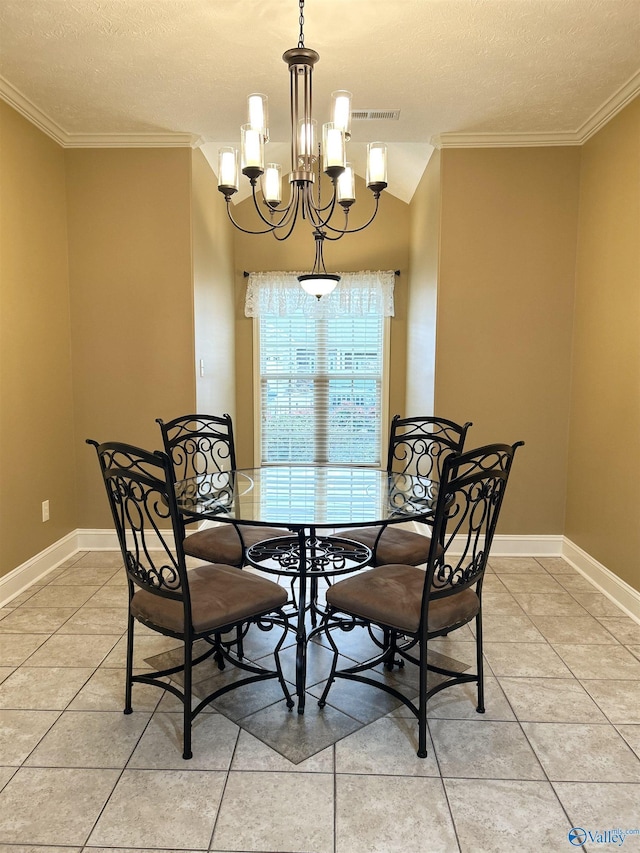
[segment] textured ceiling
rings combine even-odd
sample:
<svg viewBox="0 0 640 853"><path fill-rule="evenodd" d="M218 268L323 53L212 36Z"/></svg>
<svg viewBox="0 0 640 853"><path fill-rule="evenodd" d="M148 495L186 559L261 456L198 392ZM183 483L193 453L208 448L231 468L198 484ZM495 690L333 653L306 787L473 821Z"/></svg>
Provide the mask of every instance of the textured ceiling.
<svg viewBox="0 0 640 853"><path fill-rule="evenodd" d="M351 159L360 165L366 140L385 140L390 147L390 191L408 201L435 144L578 144L640 90L640 0L306 0L305 44L321 53L314 75L315 114L321 124L327 111L330 91L343 87L354 92L353 109L400 109L400 120L354 122ZM288 135L288 72L280 56L298 40L298 3L294 0L0 0L0 94L64 145L201 144L212 161L219 144L237 144L248 92L262 91L269 95L272 141L284 143Z"/></svg>

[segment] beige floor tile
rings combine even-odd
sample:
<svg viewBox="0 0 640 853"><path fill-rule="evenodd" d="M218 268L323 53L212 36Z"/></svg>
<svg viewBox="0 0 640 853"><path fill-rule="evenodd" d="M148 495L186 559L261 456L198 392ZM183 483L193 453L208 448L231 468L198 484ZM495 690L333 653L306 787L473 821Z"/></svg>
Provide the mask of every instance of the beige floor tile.
<svg viewBox="0 0 640 853"><path fill-rule="evenodd" d="M225 780L225 773L183 770L179 771L124 770L89 839L89 846L200 849L207 849L212 833Z"/></svg>
<svg viewBox="0 0 640 853"><path fill-rule="evenodd" d="M482 589L484 594L494 593L506 593L508 592L507 588L499 577L495 573L486 572L484 577Z"/></svg>
<svg viewBox="0 0 640 853"><path fill-rule="evenodd" d="M123 564L122 555L119 549L108 551L91 551L87 552L78 558L74 564L75 566L93 568L123 568Z"/></svg>
<svg viewBox="0 0 640 853"><path fill-rule="evenodd" d="M451 779L444 782L462 853L511 853L516 850L520 853L537 853L570 850L567 838L570 825L549 782Z"/></svg>
<svg viewBox="0 0 640 853"><path fill-rule="evenodd" d="M439 774L430 737L427 738L427 759L417 758L418 738L418 726L416 718L388 716L375 721L336 743L335 748L336 772L350 774L382 774L419 777L424 776L438 776Z"/></svg>
<svg viewBox="0 0 640 853"><path fill-rule="evenodd" d="M640 679L640 661L636 658L625 647L608 645L586 645L553 643L553 648L571 670L573 675L579 679L610 679L615 680Z"/></svg>
<svg viewBox="0 0 640 853"><path fill-rule="evenodd" d="M637 658L640 660L640 645L628 645L626 648Z"/></svg>
<svg viewBox="0 0 640 853"><path fill-rule="evenodd" d="M640 758L640 725L618 725L616 728L633 750Z"/></svg>
<svg viewBox="0 0 640 853"><path fill-rule="evenodd" d="M2 666L4 667L0 667L0 685L4 681L15 671L15 667L6 667Z"/></svg>
<svg viewBox="0 0 640 853"><path fill-rule="evenodd" d="M146 659L173 649L180 643L176 639L163 636L155 632L151 635L137 635L134 631L134 667L140 669L151 669ZM126 635L114 645L111 651L102 662L101 667L126 667Z"/></svg>
<svg viewBox="0 0 640 853"><path fill-rule="evenodd" d="M543 566L533 557L495 557L491 556L489 559L489 564L495 573L501 575L511 574L530 575L546 575L547 573Z"/></svg>
<svg viewBox="0 0 640 853"><path fill-rule="evenodd" d="M98 607L117 608L122 607L126 608L128 605L128 595L126 587L106 585L98 588L88 600L89 606L94 607Z"/></svg>
<svg viewBox="0 0 640 853"><path fill-rule="evenodd" d="M3 710L0 714L0 765L9 765L20 766L55 722L60 712L55 711Z"/></svg>
<svg viewBox="0 0 640 853"><path fill-rule="evenodd" d="M83 845L118 779L118 771L57 768L23 768L17 771L0 794L0 836L7 843L65 845Z"/></svg>
<svg viewBox="0 0 640 853"><path fill-rule="evenodd" d="M17 767L4 766L0 766L0 791L2 791L5 786L17 771Z"/></svg>
<svg viewBox="0 0 640 853"><path fill-rule="evenodd" d="M515 720L514 715L496 678L492 676L485 676L484 682L485 702L485 711L482 715L476 711L477 703L477 684L470 682L452 686L434 695L428 704L427 714L428 718L441 719L464 719L480 721L487 720ZM403 705L394 715L405 716L410 713Z"/></svg>
<svg viewBox="0 0 640 853"><path fill-rule="evenodd" d="M561 575L557 576L557 580L563 588L572 593L592 593L597 592L597 589L589 579L578 573L571 575Z"/></svg>
<svg viewBox="0 0 640 853"><path fill-rule="evenodd" d="M97 669L79 691L69 706L69 710L86 711L123 711L125 698L125 669L115 668L102 668ZM133 683L132 704L134 713L141 712L153 712L163 696L163 691L155 686Z"/></svg>
<svg viewBox="0 0 640 853"><path fill-rule="evenodd" d="M545 770L549 779L553 781L586 781L640 783L640 760L614 728L608 725L545 723L525 723L522 727Z"/></svg>
<svg viewBox="0 0 640 853"><path fill-rule="evenodd" d="M441 773L443 778L454 777L533 780L545 778L536 756L517 722L429 720L429 727Z"/></svg>
<svg viewBox="0 0 640 853"><path fill-rule="evenodd" d="M640 643L640 625L627 617L621 618L599 617L599 622L620 642L624 644Z"/></svg>
<svg viewBox="0 0 640 853"><path fill-rule="evenodd" d="M54 710L64 710L93 672L92 668L73 668L69 667L59 668L43 668L22 666L9 676L0 686L0 708L13 709Z"/></svg>
<svg viewBox="0 0 640 853"><path fill-rule="evenodd" d="M602 617L615 618L619 618L625 615L623 611L612 601L601 593L579 592L572 593L577 601L592 615L598 618Z"/></svg>
<svg viewBox="0 0 640 853"><path fill-rule="evenodd" d="M618 641L594 618L586 614L582 616L532 616L533 622L545 639L551 643L600 644L609 644L616 645Z"/></svg>
<svg viewBox="0 0 640 853"><path fill-rule="evenodd" d="M640 724L640 681L624 680L620 681L612 680L583 680L583 685L612 723L617 724Z"/></svg>
<svg viewBox="0 0 640 853"><path fill-rule="evenodd" d="M605 723L606 719L602 712L577 680L572 678L546 678L500 677L499 682L520 721L589 723Z"/></svg>
<svg viewBox="0 0 640 853"><path fill-rule="evenodd" d="M564 574L569 575L578 574L574 567L562 557L535 557L536 561L547 571L554 576L557 575Z"/></svg>
<svg viewBox="0 0 640 853"><path fill-rule="evenodd" d="M407 853L427 850L431 853L454 853L458 847L441 779L378 776L338 775L336 779L336 853Z"/></svg>
<svg viewBox="0 0 640 853"><path fill-rule="evenodd" d="M518 592L513 594L517 602L530 617L539 616L585 616L585 610L569 592L562 591L558 593L550 594L531 592Z"/></svg>
<svg viewBox="0 0 640 853"><path fill-rule="evenodd" d="M568 677L571 673L551 646L545 643L490 643L485 642L483 647L485 656L495 676L549 677Z"/></svg>
<svg viewBox="0 0 640 853"><path fill-rule="evenodd" d="M33 594L29 599L29 607L53 607L57 608L64 607L79 607L86 603L98 590L100 586L57 586L47 585Z"/></svg>
<svg viewBox="0 0 640 853"><path fill-rule="evenodd" d="M67 634L97 634L122 636L127 629L127 608L123 607L118 608L92 607L87 604L76 611L57 631L58 635Z"/></svg>
<svg viewBox="0 0 640 853"><path fill-rule="evenodd" d="M51 767L123 768L134 750L149 719L149 714L126 715L116 712L84 712L64 711L27 760L26 766Z"/></svg>
<svg viewBox="0 0 640 853"><path fill-rule="evenodd" d="M485 642L544 642L544 638L536 626L523 612L519 614L484 614L483 619L483 636Z"/></svg>
<svg viewBox="0 0 640 853"><path fill-rule="evenodd" d="M629 829L640 830L639 812L640 794L640 784L614 784L555 782L553 786L573 825L583 828L587 833L594 833L605 830L621 829L625 831ZM637 851L640 838L635 834L622 837L619 842L585 844L589 851L600 849L607 850L625 849Z"/></svg>
<svg viewBox="0 0 640 853"><path fill-rule="evenodd" d="M82 847L58 846L28 845L4 845L0 843L0 851L8 853L81 853ZM141 853L141 851L136 852Z"/></svg>
<svg viewBox="0 0 640 853"><path fill-rule="evenodd" d="M514 596L509 592L504 587L505 591L501 592L483 591L482 597L483 611L484 617L503 614L513 614L521 616L524 610Z"/></svg>
<svg viewBox="0 0 640 853"><path fill-rule="evenodd" d="M506 574L501 576L501 579L506 588L512 593L558 594L563 592L563 588L555 578L546 573L542 574Z"/></svg>
<svg viewBox="0 0 640 853"><path fill-rule="evenodd" d="M231 769L239 771L269 771L284 772L333 773L334 765L334 747L330 746L320 752L297 764L291 762L273 749L246 731L240 730L239 737L233 757Z"/></svg>
<svg viewBox="0 0 640 853"><path fill-rule="evenodd" d="M14 609L22 605L33 598L33 597L38 590L38 588L34 586L13 597L11 600L4 603L4 608L10 609Z"/></svg>
<svg viewBox="0 0 640 853"><path fill-rule="evenodd" d="M117 571L124 571L113 568L88 568L75 566L66 569L49 582L49 586L67 586L71 585L92 586L101 586L111 579Z"/></svg>
<svg viewBox="0 0 640 853"><path fill-rule="evenodd" d="M56 634L49 638L29 659L29 666L38 667L96 667L102 662L117 642L117 636L107 635L84 636Z"/></svg>
<svg viewBox="0 0 640 853"><path fill-rule="evenodd" d="M0 623L0 633L17 633L21 632L51 634L57 630L76 612L76 608L41 608L29 607L28 604L9 612Z"/></svg>
<svg viewBox="0 0 640 853"><path fill-rule="evenodd" d="M200 714L192 723L192 747L193 757L187 762L182 758L183 748L183 719L180 713L158 713L153 715L127 766L132 769L183 770L187 765L189 770L212 770L225 771L229 768L239 734L239 727L221 714Z"/></svg>
<svg viewBox="0 0 640 853"><path fill-rule="evenodd" d="M39 647L48 640L47 636L43 634L34 634L18 633L14 634L6 633L0 633L0 659L4 665L13 666L18 666L25 662L35 651Z"/></svg>
<svg viewBox="0 0 640 853"><path fill-rule="evenodd" d="M231 771L229 775L211 845L211 850L274 851L307 851L315 853L333 853L334 784L333 775L316 773L279 773L276 785L271 773Z"/></svg>

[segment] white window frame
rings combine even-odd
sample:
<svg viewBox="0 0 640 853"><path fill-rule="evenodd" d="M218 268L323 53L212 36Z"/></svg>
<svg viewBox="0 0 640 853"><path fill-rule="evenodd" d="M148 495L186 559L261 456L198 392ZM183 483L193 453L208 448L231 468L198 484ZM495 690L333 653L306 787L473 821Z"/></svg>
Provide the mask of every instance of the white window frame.
<svg viewBox="0 0 640 853"><path fill-rule="evenodd" d="M382 342L381 399L379 463L358 463L364 467L383 468L386 464L388 448L389 400L390 352L390 316L382 317L383 324L382 333ZM260 318L256 316L253 320L253 407L254 429L254 458L256 466L264 465L261 454L262 448L262 409L261 405L262 397L260 366ZM309 466L313 463L303 463ZM279 463L270 463L275 466Z"/></svg>

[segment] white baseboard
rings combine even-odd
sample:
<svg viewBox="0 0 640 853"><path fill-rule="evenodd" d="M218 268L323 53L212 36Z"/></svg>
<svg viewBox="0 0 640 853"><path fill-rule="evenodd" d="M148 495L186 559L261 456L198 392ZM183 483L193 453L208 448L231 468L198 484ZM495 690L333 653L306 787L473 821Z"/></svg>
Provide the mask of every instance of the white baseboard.
<svg viewBox="0 0 640 853"><path fill-rule="evenodd" d="M564 538L562 556L601 592L635 621L640 623L640 592L632 587L618 576L596 560L570 540Z"/></svg>
<svg viewBox="0 0 640 853"><path fill-rule="evenodd" d="M79 550L78 541L78 530L70 532L70 533L0 578L0 608L50 572Z"/></svg>
<svg viewBox="0 0 640 853"><path fill-rule="evenodd" d="M640 623L640 593L564 536L495 535L491 552L495 556L532 556L537 557L562 556L601 592L636 622ZM117 551L119 547L115 529L79 529L70 533L4 576L0 578L0 608L79 551L94 550L104 550Z"/></svg>

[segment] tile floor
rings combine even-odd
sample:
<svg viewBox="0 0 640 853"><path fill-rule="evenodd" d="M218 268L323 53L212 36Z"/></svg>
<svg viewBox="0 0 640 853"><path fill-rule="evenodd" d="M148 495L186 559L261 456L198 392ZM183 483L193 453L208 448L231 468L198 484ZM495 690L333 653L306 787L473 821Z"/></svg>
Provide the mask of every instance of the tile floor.
<svg viewBox="0 0 640 853"><path fill-rule="evenodd" d="M476 715L472 691L465 685L440 693L429 706L429 758L416 759L416 721L403 706L381 717L379 706L354 732L294 764L215 708L199 717L194 728L194 760L181 760L181 720L174 698L146 685L134 685L134 714L122 715L126 587L116 552L81 552L0 610L0 852L7 853L120 852L136 850L297 853L495 853L502 851L570 851L569 830L576 825L595 835L581 850L617 849L622 845L596 832L639 830L624 837L624 850L640 852L640 628L560 558L493 558L484 595L487 714ZM472 665L474 644L469 627L433 644L437 652ZM136 666L146 668L150 658L170 651L177 644L142 628L137 635ZM334 700L357 718L366 700L353 696ZM280 723L279 709L271 715L272 725Z"/></svg>

